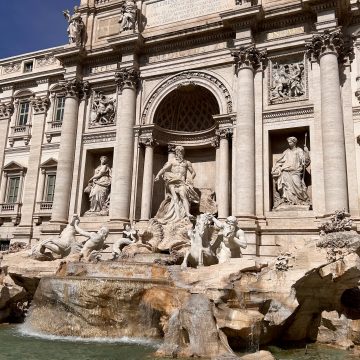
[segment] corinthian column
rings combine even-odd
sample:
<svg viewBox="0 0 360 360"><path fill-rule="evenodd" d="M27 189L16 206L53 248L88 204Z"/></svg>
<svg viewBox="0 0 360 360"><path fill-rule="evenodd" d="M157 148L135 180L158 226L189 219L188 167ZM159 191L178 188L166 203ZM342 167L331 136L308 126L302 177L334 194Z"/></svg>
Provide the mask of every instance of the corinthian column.
<svg viewBox="0 0 360 360"><path fill-rule="evenodd" d="M235 141L236 155L235 153L236 164L235 168L236 174L236 182L235 207L236 211L235 215L239 217L253 217L255 214L255 111L254 88L254 71L260 66L266 55L266 52L260 53L253 45L247 48L242 47L238 50L232 52L235 62L235 66L238 83L237 100L236 134Z"/></svg>
<svg viewBox="0 0 360 360"><path fill-rule="evenodd" d="M9 102L5 103L1 103L0 106L0 135L1 133L0 140L0 173L4 165L4 158L8 132L9 126L11 119L11 117L14 111L14 106L12 102Z"/></svg>
<svg viewBox="0 0 360 360"><path fill-rule="evenodd" d="M68 221L72 179L75 151L78 113L79 105L79 100L89 91L89 83L80 81L76 78L75 78L61 83L66 94L64 114L61 133L61 137L58 162L52 216L52 222L65 223Z"/></svg>
<svg viewBox="0 0 360 360"><path fill-rule="evenodd" d="M35 97L31 100L31 104L33 112L32 131L32 136L30 144L30 150L28 164L28 169L25 181L22 202L23 202L22 209L22 213L20 226L31 227L32 225L33 215L36 198L36 194L38 187L39 169L41 158L43 134L46 120L47 111L50 104L49 98L47 96L43 97Z"/></svg>
<svg viewBox="0 0 360 360"><path fill-rule="evenodd" d="M312 41L308 46L308 53L320 63L321 89L321 116L323 151L324 180L325 194L325 207L328 214L332 213L336 210L340 209L344 209L348 210L348 199L345 144L343 116L341 98L338 60L344 55L345 47L344 38L341 30L337 29L331 32L326 30L321 34L314 35Z"/></svg>
<svg viewBox="0 0 360 360"><path fill-rule="evenodd" d="M145 148L144 168L143 177L142 191L141 208L141 220L149 220L151 216L152 195L153 183L153 169L154 147L154 141L152 137L144 137L140 138L140 142Z"/></svg>
<svg viewBox="0 0 360 360"><path fill-rule="evenodd" d="M220 129L216 132L220 139L219 144L219 157L220 159L218 167L219 177L217 200L218 204L218 212L219 218L225 218L229 216L229 201L230 179L230 175L229 168L230 170L229 147L229 138L232 133L232 129L227 128L223 129Z"/></svg>
<svg viewBox="0 0 360 360"><path fill-rule="evenodd" d="M117 129L116 142L114 150L114 160L113 177L110 208L110 218L114 221L126 221L129 219L130 209L131 187L133 163L134 141L134 133L133 128L135 124L136 108L136 92L139 75L138 71L132 68L126 68L119 71L114 75L118 86L119 98L117 109Z"/></svg>

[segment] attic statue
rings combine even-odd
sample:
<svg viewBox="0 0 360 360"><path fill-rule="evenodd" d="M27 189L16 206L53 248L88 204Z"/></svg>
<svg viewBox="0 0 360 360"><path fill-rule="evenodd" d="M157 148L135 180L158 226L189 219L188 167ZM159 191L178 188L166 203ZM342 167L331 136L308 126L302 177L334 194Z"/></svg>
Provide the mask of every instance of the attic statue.
<svg viewBox="0 0 360 360"><path fill-rule="evenodd" d="M68 22L68 26L67 30L69 39L69 44L74 44L77 46L84 46L86 38L85 25L83 21L79 10L77 6L75 6L73 15L72 16L69 10L67 10L63 11L63 15L64 15Z"/></svg>
<svg viewBox="0 0 360 360"><path fill-rule="evenodd" d="M121 13L119 22L121 27L120 31L135 30L136 26L137 5L136 4L134 0L126 0L124 4L122 5L121 9Z"/></svg>

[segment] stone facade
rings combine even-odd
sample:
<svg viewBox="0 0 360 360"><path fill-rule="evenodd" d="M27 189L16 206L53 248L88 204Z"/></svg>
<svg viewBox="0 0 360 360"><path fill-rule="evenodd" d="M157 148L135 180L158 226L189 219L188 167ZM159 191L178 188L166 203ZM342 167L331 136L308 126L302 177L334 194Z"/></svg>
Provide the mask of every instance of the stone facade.
<svg viewBox="0 0 360 360"><path fill-rule="evenodd" d="M0 196L0 238L28 242L42 239L52 234L59 234L73 214L79 214L82 224L89 232L105 222L110 230L109 238L112 242L129 222L144 223L154 217L164 197L164 183L152 181L177 146L182 145L197 174L193 185L201 193L215 193L219 218L224 219L233 214L246 234L248 244L244 254L277 257L276 245L285 239L318 238L320 220L340 209L349 212L354 220L353 227L359 226L360 150L360 6L357 0L321 0L138 0L81 0L74 13L64 12L68 21L69 45L0 60L0 165L1 169ZM309 154L302 167L283 176L271 174L274 165L279 164L288 148L286 138L296 137L297 154ZM306 200L300 204L281 193L274 179L282 179L283 185L307 192ZM90 211L90 200L98 202L97 195L108 211ZM100 157L107 157L106 177L100 165Z"/></svg>

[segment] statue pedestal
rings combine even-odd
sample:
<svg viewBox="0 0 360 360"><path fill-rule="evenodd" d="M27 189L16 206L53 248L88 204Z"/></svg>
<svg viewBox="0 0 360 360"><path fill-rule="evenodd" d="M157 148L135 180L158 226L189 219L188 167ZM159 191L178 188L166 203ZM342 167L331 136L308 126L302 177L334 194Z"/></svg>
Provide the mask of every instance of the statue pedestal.
<svg viewBox="0 0 360 360"><path fill-rule="evenodd" d="M282 204L275 209L272 211L309 211L310 209L310 205L294 205L286 204Z"/></svg>

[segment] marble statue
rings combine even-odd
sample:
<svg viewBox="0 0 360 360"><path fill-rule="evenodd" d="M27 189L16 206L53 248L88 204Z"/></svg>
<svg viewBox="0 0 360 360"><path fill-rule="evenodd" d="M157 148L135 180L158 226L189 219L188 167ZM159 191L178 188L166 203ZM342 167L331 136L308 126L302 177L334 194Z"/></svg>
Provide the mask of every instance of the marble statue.
<svg viewBox="0 0 360 360"><path fill-rule="evenodd" d="M115 120L115 108L116 100L108 97L100 92L96 94L93 102L92 109L91 117L89 127L101 126L114 124Z"/></svg>
<svg viewBox="0 0 360 360"><path fill-rule="evenodd" d="M220 221L213 216L212 215L212 220L216 226L221 230L218 236L220 239L220 243L217 255L218 260L219 264L227 262L229 259L241 257L241 249L245 249L247 247L247 243L244 231L239 228L237 224L237 220L235 216L230 216L223 222Z"/></svg>
<svg viewBox="0 0 360 360"><path fill-rule="evenodd" d="M270 101L285 100L295 98L299 98L305 94L305 68L303 62L297 62L299 63L285 64L279 64L275 63L272 67L272 76L270 92Z"/></svg>
<svg viewBox="0 0 360 360"><path fill-rule="evenodd" d="M85 236L87 239L83 242L83 246L80 252L80 259L84 258L87 262L89 260L90 256L93 251L98 251L103 249L105 241L109 233L109 229L105 226L103 226L96 232L88 232L84 230L79 227L80 221L78 217L74 222L74 226L76 231L79 235Z"/></svg>
<svg viewBox="0 0 360 360"><path fill-rule="evenodd" d="M124 245L125 246L132 244L135 244L138 240L138 234L136 229L127 224L123 233L123 237L115 241L113 245L113 250L112 254L114 259L120 256L122 252L121 249Z"/></svg>
<svg viewBox="0 0 360 360"><path fill-rule="evenodd" d="M215 254L211 246L211 238L210 227L212 223L213 215L205 213L198 216L194 228L187 233L191 241L190 249L186 253L183 262L181 266L184 270L187 266L194 267L209 266L217 263L217 259Z"/></svg>
<svg viewBox="0 0 360 360"><path fill-rule="evenodd" d="M190 213L190 207L191 203L198 203L200 199L198 193L194 190L193 181L196 175L191 162L184 159L184 148L178 145L175 149L175 157L169 160L159 172L155 178L155 181L159 181L160 177L164 178L166 190L166 198L162 203L155 218L161 223L166 224L170 222L174 222L179 221L185 218L189 219L193 219L193 217Z"/></svg>
<svg viewBox="0 0 360 360"><path fill-rule="evenodd" d="M292 205L299 206L310 206L310 200L307 192L307 188L304 181L304 177L306 169L310 164L310 159L309 150L305 144L304 149L297 147L297 137L289 137L287 140L289 145L288 149L284 151L273 167L271 172L274 182L275 193L274 196L274 209L281 209L286 208Z"/></svg>
<svg viewBox="0 0 360 360"><path fill-rule="evenodd" d="M76 235L75 223L80 220L79 219L78 215L74 214L70 222L61 233L59 236L50 238L42 241L38 244L33 247L31 251L31 256L39 260L54 260L53 254L54 254L61 258L68 256L77 244L75 235Z"/></svg>
<svg viewBox="0 0 360 360"><path fill-rule="evenodd" d="M122 5L121 9L121 13L119 22L121 25L121 31L134 30L135 30L136 26L137 5L136 4L134 0L126 0L124 4Z"/></svg>
<svg viewBox="0 0 360 360"><path fill-rule="evenodd" d="M90 179L88 185L83 192L89 194L90 205L90 209L84 214L88 216L100 215L104 216L108 215L109 207L109 202L110 190L111 182L112 170L109 165L109 160L107 156L100 156L100 164L95 170L94 175Z"/></svg>
<svg viewBox="0 0 360 360"><path fill-rule="evenodd" d="M85 25L82 19L81 15L77 6L75 6L73 15L71 15L69 10L67 10L63 11L63 13L68 22L68 26L67 30L70 44L76 44L76 46L84 46L85 44L85 38L86 34L85 29Z"/></svg>

